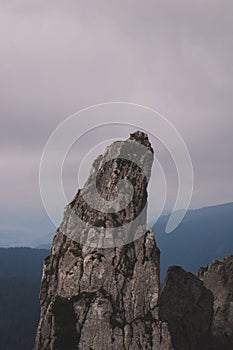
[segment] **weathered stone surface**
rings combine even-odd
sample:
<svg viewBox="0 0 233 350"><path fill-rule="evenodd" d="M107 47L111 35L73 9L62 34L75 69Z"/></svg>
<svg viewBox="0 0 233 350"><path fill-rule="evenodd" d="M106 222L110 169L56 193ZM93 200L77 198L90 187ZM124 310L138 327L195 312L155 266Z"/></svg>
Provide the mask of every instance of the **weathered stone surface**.
<svg viewBox="0 0 233 350"><path fill-rule="evenodd" d="M158 303L160 280L160 253L155 243L153 230L146 229L147 186L153 158L153 153L147 136L139 131L130 136L131 141L144 145L150 152L143 152L139 155L133 153L134 163L123 160L131 149L126 147L124 141L115 143L107 149L105 155L97 158L83 192L79 191L72 202L66 209L63 221L54 238L50 254L45 261L40 293L41 311L41 316L35 344L35 350L72 350L76 349L89 350L130 350L145 349L172 350L171 340L166 322L158 320ZM132 200L126 208L113 214L104 214L89 207L83 199L91 191L97 171L98 191L105 200L111 200L115 198L117 181L126 177L130 180L134 188L134 195ZM102 234L101 227L109 228L119 226L119 236L106 237L106 229ZM105 248L106 239L110 239L110 243L118 243L115 247ZM84 224L77 225L73 212L83 220ZM103 167L109 157L119 157L117 161L110 160L107 167ZM131 226L131 220L138 217L141 219ZM146 170L144 174L140 171L138 163ZM100 227L98 232L90 226L95 225ZM125 245L119 245L127 240L132 242ZM124 224L130 224L124 228Z"/></svg>
<svg viewBox="0 0 233 350"><path fill-rule="evenodd" d="M141 349L154 350L226 350L233 349L233 255L198 270L197 277L179 267L170 267L160 296L160 252L155 243L153 230L146 228L147 191L153 159L153 151L147 136L140 131L130 135L129 140L115 142L107 148L105 154L98 157L94 163L89 177L83 189L79 190L65 211L63 220L55 235L50 254L45 260L40 294L41 314L34 350L137 350ZM133 194L129 202L125 196L132 190L133 186ZM122 188L118 187L119 181L130 180L124 183ZM117 197L116 206L114 201Z"/></svg>
<svg viewBox="0 0 233 350"><path fill-rule="evenodd" d="M205 288L200 280L192 274L177 266L169 267L159 301L159 318L164 321L168 322L169 328L171 335L174 349L179 350L188 350L208 349L210 334L210 330L213 312L213 296L211 292Z"/></svg>
<svg viewBox="0 0 233 350"><path fill-rule="evenodd" d="M159 251L154 242L153 232L148 231L145 236L126 246L107 249L86 248L84 252L78 243L70 241L62 233L58 232L55 237L53 247L61 249L53 249L51 254L45 263L41 292L41 304L42 308L40 325L37 338L37 349L63 349L59 344L67 343L73 339L70 349L75 349L75 344L79 344L80 349L125 349L136 349L141 347L151 349L155 348L153 333L158 321L156 308L159 292Z"/></svg>
<svg viewBox="0 0 233 350"><path fill-rule="evenodd" d="M215 339L216 348L221 349L233 349L233 255L230 255L222 261L215 260L211 265L207 265L199 270L197 274L198 278L203 281L204 286L212 292L214 296L214 311L212 324L211 331Z"/></svg>
<svg viewBox="0 0 233 350"><path fill-rule="evenodd" d="M60 230L72 239L86 245L111 247L125 244L133 241L139 226L144 226L139 230L146 232L147 186L150 177L153 158L153 150L146 134L139 132L131 134L129 139L125 141L116 141L110 146L108 146L104 155L100 155L94 162L90 175L83 189L79 190L66 210ZM102 230L100 228L107 228L109 231ZM113 237L111 234L112 227L114 232ZM95 229L89 228L94 225ZM120 183L121 187L117 187Z"/></svg>
<svg viewBox="0 0 233 350"><path fill-rule="evenodd" d="M233 348L233 255L226 257L223 261L214 260L213 264L200 268L196 276L183 270L181 267L169 267L159 301L159 319L168 323L173 345L175 350L191 349L192 350L228 350Z"/></svg>

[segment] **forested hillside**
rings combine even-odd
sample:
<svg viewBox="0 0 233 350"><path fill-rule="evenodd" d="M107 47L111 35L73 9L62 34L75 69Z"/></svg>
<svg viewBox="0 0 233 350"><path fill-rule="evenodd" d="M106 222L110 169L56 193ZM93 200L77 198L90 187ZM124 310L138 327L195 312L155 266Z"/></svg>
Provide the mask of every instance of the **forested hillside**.
<svg viewBox="0 0 233 350"><path fill-rule="evenodd" d="M0 348L6 350L31 350L33 346L40 311L39 302L39 294L41 275L44 257L48 254L48 251L40 249L20 248L0 248L0 344Z"/></svg>

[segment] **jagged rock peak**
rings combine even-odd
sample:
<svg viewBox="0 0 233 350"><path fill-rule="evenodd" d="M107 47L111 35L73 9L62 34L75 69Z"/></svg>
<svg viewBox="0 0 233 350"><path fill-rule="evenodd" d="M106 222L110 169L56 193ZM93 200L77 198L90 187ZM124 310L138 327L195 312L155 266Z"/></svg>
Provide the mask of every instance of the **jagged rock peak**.
<svg viewBox="0 0 233 350"><path fill-rule="evenodd" d="M155 243L153 230L146 229L147 186L153 159L152 149L146 134L139 132L132 134L128 140L115 142L108 147L104 155L97 158L83 191L79 191L65 212L63 220L55 235L49 256L45 259L40 295L41 315L35 343L35 350L73 350L77 349L86 350L137 350L141 349L154 350L172 350L171 340L166 321L162 322L158 317L158 302L160 286L160 252ZM123 209L114 212L112 216L93 207L96 203L93 198L92 186L97 182L98 191L101 197L107 201L115 199L115 186L118 181L126 177L133 186L134 192L131 202ZM100 239L109 239L112 227L114 231L113 244L119 239L119 243L106 249L106 245L92 244L93 236L98 244ZM74 214L82 220L83 224L74 219ZM92 207L85 202L90 198ZM124 192L128 191L128 181ZM140 220L135 222L135 216ZM84 238L82 245L80 237Z"/></svg>
<svg viewBox="0 0 233 350"><path fill-rule="evenodd" d="M55 235L49 256L45 260L40 293L41 315L35 342L35 350L170 350L233 350L233 256L201 268L196 276L176 266L169 268L163 289L160 295L160 252L155 243L153 230L146 229L147 189L153 158L153 151L147 135L140 131L131 134L128 140L115 142L106 148L106 152L95 160L89 177L83 189L78 191L73 200L66 208L63 220ZM124 195L130 192L130 182L134 191L130 202L126 204ZM118 191L117 184L124 179L128 180L122 192ZM114 200L119 196L120 200L114 208ZM95 188L100 196L95 198ZM104 205L110 203L110 207Z"/></svg>
<svg viewBox="0 0 233 350"><path fill-rule="evenodd" d="M67 208L66 214L61 225L61 231L66 230L66 234L83 244L86 244L86 232L83 236L87 224L93 226L96 232L92 245L99 245L100 238L102 234L101 228L108 228L110 237L106 245L108 247L125 244L133 240L138 228L146 225L147 197L147 186L150 178L153 159L153 151L147 135L141 131L137 131L124 141L116 141L105 149L107 150L95 160L88 179L83 188L78 190L74 198ZM69 216L69 224L66 223ZM70 227L69 231L66 227Z"/></svg>
<svg viewBox="0 0 233 350"><path fill-rule="evenodd" d="M132 133L131 132L129 139L130 140L135 140L135 141L140 143L145 146L149 149L150 149L151 152L154 152L150 142L147 134L141 131L137 131Z"/></svg>

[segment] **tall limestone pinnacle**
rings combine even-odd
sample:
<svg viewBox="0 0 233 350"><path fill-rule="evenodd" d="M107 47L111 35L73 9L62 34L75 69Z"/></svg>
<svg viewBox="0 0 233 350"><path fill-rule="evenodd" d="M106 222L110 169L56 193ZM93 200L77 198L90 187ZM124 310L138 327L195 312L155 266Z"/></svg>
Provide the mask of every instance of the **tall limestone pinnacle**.
<svg viewBox="0 0 233 350"><path fill-rule="evenodd" d="M83 189L79 190L70 204L66 207L63 220L55 235L50 253L45 260L40 293L41 315L35 342L34 350L122 350L152 349L167 350L173 349L167 323L158 319L158 301L160 285L160 252L155 243L153 229L146 229L147 187L153 161L153 150L146 134L136 131L125 141L118 141L107 147L106 152L95 160L88 179Z"/></svg>

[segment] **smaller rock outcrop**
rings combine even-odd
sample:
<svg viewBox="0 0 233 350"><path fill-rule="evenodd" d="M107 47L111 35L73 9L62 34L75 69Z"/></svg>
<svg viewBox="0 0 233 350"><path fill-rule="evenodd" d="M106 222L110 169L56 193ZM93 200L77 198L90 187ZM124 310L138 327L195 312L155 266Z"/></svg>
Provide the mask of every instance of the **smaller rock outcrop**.
<svg viewBox="0 0 233 350"><path fill-rule="evenodd" d="M177 350L185 350L210 349L208 346L210 342L210 331L213 312L213 295L209 290L205 288L200 280L192 274L177 266L173 266L168 269L163 289L162 290L159 303L159 318L163 321L168 322L174 348Z"/></svg>
<svg viewBox="0 0 233 350"><path fill-rule="evenodd" d="M212 324L211 331L215 339L215 348L223 350L226 349L233 349L233 254L220 261L216 260L210 265L200 268L197 274L198 278L203 282L204 286L212 292L214 296L214 311Z"/></svg>

